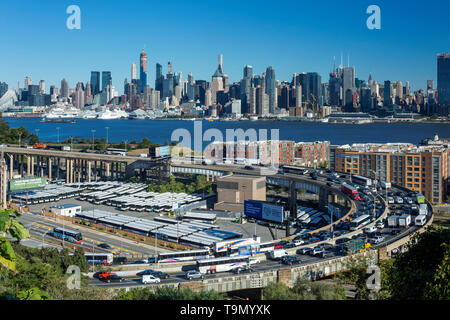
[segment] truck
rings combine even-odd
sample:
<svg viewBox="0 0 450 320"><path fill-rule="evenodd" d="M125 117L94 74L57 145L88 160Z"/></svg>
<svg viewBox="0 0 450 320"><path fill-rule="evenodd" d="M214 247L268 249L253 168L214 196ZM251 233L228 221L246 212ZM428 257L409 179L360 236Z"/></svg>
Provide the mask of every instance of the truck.
<svg viewBox="0 0 450 320"><path fill-rule="evenodd" d="M357 201L361 200L360 197L359 193L357 188L351 186L345 183L341 185L341 191L350 196L353 200L357 200Z"/></svg>
<svg viewBox="0 0 450 320"><path fill-rule="evenodd" d="M427 215L428 213L428 209L427 204L422 203L422 204L419 205L419 215Z"/></svg>
<svg viewBox="0 0 450 320"><path fill-rule="evenodd" d="M285 249L277 249L272 251L271 251L269 255L271 260L278 260L285 256L289 255L288 254Z"/></svg>
<svg viewBox="0 0 450 320"><path fill-rule="evenodd" d="M420 194L418 194L417 193L416 198L418 204L423 204L425 203L425 199L424 195Z"/></svg>
<svg viewBox="0 0 450 320"><path fill-rule="evenodd" d="M417 226L421 226L425 225L426 221L426 215L418 215L415 219L415 225Z"/></svg>
<svg viewBox="0 0 450 320"><path fill-rule="evenodd" d="M403 215L399 217L398 222L399 226L402 227L408 227L411 223L411 215Z"/></svg>
<svg viewBox="0 0 450 320"><path fill-rule="evenodd" d="M399 223L399 216L398 216L395 215L391 216L387 218L388 226L389 227L397 227Z"/></svg>

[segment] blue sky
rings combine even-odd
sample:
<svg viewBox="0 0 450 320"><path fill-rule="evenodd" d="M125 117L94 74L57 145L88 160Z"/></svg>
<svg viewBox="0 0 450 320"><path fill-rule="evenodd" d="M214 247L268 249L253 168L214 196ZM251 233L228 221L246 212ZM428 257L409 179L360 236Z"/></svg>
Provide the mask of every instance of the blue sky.
<svg viewBox="0 0 450 320"><path fill-rule="evenodd" d="M244 64L253 65L255 73L260 74L270 65L274 66L277 80L290 80L294 72L320 72L323 82L327 81L335 57L339 65L341 52L346 66L350 54L350 64L356 66L356 75L362 79L367 79L370 71L376 81L410 81L413 89L424 88L428 79L436 80L436 54L450 51L450 2L445 0L413 1L338 0L304 1L230 0L226 1L206 0L163 1L145 0L39 0L2 0L0 14L1 45L0 56L0 81L5 81L15 88L19 80L22 87L25 76L31 76L35 85L44 78L48 87L53 84L59 87L61 79L65 77L73 88L78 81L88 82L91 70L111 70L114 84L122 93L124 77L130 78L131 63L139 63L139 54L145 44L149 59L149 85L154 86L156 61L161 63L166 74L168 61L172 62L174 72L182 71L185 78L190 71L196 79L210 80L217 66L217 54L224 54L224 69L232 82L241 80ZM368 30L366 8L373 3L381 7L381 30ZM66 8L74 3L81 8L81 30L68 30Z"/></svg>

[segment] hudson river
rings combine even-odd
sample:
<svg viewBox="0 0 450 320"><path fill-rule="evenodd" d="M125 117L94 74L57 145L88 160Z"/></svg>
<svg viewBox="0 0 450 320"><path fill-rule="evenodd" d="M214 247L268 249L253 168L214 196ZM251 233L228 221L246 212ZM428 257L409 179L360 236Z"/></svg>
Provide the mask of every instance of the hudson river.
<svg viewBox="0 0 450 320"><path fill-rule="evenodd" d="M241 129L245 131L252 128L259 132L260 129L268 129L267 135L270 140L270 129L278 129L280 140L293 140L297 142L329 141L333 144L346 144L371 142L375 143L404 142L418 144L423 138L432 138L436 132L441 137L450 138L450 123L417 123L365 124L361 125L345 124L332 124L317 122L265 121L201 121L203 134L207 129L214 128L219 129L226 138L226 129ZM177 129L187 129L194 138L194 121L172 120L113 120L77 119L75 124L57 123L41 123L39 118L4 118L12 128L24 126L32 133L36 133L35 129L39 129L38 134L41 140L56 142L58 134L58 126L60 142L70 137L79 137L92 138L92 130L95 130L95 138L106 138L108 132L108 142L119 142L127 140L128 143L134 140L140 141L145 137L153 142L162 144L166 141L170 142L173 131Z"/></svg>

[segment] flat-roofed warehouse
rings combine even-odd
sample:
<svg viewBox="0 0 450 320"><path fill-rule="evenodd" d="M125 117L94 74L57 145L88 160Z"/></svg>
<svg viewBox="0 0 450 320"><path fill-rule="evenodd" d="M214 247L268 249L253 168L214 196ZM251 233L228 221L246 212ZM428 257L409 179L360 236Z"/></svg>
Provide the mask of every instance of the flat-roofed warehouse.
<svg viewBox="0 0 450 320"><path fill-rule="evenodd" d="M218 201L213 208L216 210L226 210L232 212L243 212L244 208L244 200L253 200L266 201L266 182L265 177L238 175L229 175L217 179L217 187Z"/></svg>

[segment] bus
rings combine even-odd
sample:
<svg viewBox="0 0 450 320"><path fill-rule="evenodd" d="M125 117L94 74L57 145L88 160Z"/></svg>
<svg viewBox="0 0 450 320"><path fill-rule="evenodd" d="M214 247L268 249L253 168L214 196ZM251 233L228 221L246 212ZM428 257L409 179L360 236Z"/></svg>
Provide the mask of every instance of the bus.
<svg viewBox="0 0 450 320"><path fill-rule="evenodd" d="M236 257L227 257L211 259L198 260L196 266L198 271L203 274L222 272L228 272L233 270L238 267L242 266L246 266L260 262L256 259L252 259L247 256L238 256Z"/></svg>
<svg viewBox="0 0 450 320"><path fill-rule="evenodd" d="M71 230L65 228L55 227L53 230L53 236L60 239L71 242L79 244L81 244L83 239L82 234L78 231Z"/></svg>
<svg viewBox="0 0 450 320"><path fill-rule="evenodd" d="M199 222L211 224L215 224L216 222L216 214L204 213L191 212L187 212L182 216L183 221L191 222Z"/></svg>
<svg viewBox="0 0 450 320"><path fill-rule="evenodd" d="M114 258L112 253L85 253L85 257L87 262L92 264L92 263L96 264L111 265L113 262L113 258Z"/></svg>
<svg viewBox="0 0 450 320"><path fill-rule="evenodd" d="M360 197L359 193L357 189L357 188L351 186L345 183L341 185L341 191L350 196L353 200L357 200L357 201L361 200Z"/></svg>
<svg viewBox="0 0 450 320"><path fill-rule="evenodd" d="M228 240L214 243L214 253L216 256L221 255L225 255L228 253L232 253L230 252L234 249L238 249L240 247L245 247L249 245L256 244L260 243L260 237L255 238L250 238L240 239Z"/></svg>
<svg viewBox="0 0 450 320"><path fill-rule="evenodd" d="M370 215L363 215L355 219L350 222L350 230L353 231L357 230L366 225L370 223L371 218Z"/></svg>
<svg viewBox="0 0 450 320"><path fill-rule="evenodd" d="M200 250L191 250L175 252L163 252L158 254L158 262L176 262L183 261L198 260L212 258L211 253L209 249L204 249Z"/></svg>
<svg viewBox="0 0 450 320"><path fill-rule="evenodd" d="M279 168L285 173L287 173L303 175L308 173L308 171L307 169L293 166L288 166L284 165Z"/></svg>
<svg viewBox="0 0 450 320"><path fill-rule="evenodd" d="M364 177L357 175L352 175L351 178L352 182L363 186L365 187L369 187L372 186L372 180L369 178Z"/></svg>
<svg viewBox="0 0 450 320"><path fill-rule="evenodd" d="M111 154L116 155L126 156L128 151L127 149L108 148L107 147L106 152L107 154Z"/></svg>

